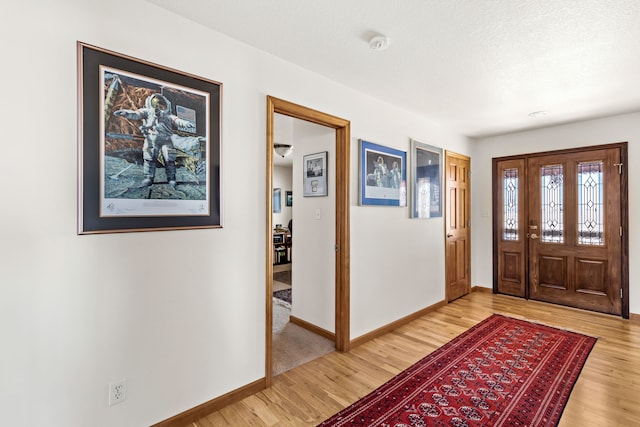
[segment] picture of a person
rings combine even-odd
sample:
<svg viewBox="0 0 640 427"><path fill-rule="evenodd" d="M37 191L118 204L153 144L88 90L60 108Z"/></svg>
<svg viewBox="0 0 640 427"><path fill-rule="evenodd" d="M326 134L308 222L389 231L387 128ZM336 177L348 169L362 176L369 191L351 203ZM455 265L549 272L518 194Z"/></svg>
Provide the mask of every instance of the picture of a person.
<svg viewBox="0 0 640 427"><path fill-rule="evenodd" d="M392 162L392 167L389 173L389 183L391 188L400 188L401 182L402 181L401 172L397 161Z"/></svg>
<svg viewBox="0 0 640 427"><path fill-rule="evenodd" d="M200 142L205 138L194 136L183 136L176 133L178 129L195 135L196 129L195 124L172 113L170 101L163 95L158 92L147 97L143 108L133 110L127 109L121 109L113 112L114 116L143 121L139 128L145 137L142 149L144 178L142 182L143 187L153 185L157 165L164 166L168 184L172 187L176 187L176 161L177 155L176 148L199 158L200 154Z"/></svg>

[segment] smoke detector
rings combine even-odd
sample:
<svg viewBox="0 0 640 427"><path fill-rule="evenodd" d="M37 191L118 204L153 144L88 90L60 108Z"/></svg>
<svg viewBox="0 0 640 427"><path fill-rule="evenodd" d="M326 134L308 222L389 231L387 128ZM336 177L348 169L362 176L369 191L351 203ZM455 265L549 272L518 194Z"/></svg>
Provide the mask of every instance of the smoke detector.
<svg viewBox="0 0 640 427"><path fill-rule="evenodd" d="M387 37L382 35L376 35L378 36L373 36L369 41L369 46L372 50L377 51L381 51L385 50L389 47L390 41L391 40Z"/></svg>

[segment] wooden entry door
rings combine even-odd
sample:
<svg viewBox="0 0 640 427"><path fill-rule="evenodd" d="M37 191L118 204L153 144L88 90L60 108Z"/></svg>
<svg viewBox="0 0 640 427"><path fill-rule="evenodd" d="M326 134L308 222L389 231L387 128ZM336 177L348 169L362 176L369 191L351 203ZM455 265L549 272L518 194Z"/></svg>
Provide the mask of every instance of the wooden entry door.
<svg viewBox="0 0 640 427"><path fill-rule="evenodd" d="M623 250L626 209L622 207L627 195L622 189L627 176L623 174L622 156L624 146L616 145L558 152L494 161L494 192L495 210L494 239L496 250L494 254L494 287L498 292L616 315L624 314L623 305L628 310L623 291L628 284Z"/></svg>
<svg viewBox="0 0 640 427"><path fill-rule="evenodd" d="M445 151L445 184L446 188L445 209L446 248L445 253L446 275L446 301L452 301L469 293L470 289L470 236L471 232L470 215L470 158L462 155Z"/></svg>
<svg viewBox="0 0 640 427"><path fill-rule="evenodd" d="M620 181L619 169L620 159L619 149L605 149L594 151L570 153L562 156L552 155L532 158L529 162L529 241L530 263L529 284L530 298L614 314L621 314L621 275L620 250L621 246Z"/></svg>

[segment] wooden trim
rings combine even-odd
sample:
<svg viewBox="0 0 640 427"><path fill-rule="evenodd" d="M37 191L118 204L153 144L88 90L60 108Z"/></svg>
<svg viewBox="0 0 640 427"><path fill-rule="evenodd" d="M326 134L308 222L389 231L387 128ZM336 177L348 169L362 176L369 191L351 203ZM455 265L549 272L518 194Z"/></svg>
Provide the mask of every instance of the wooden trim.
<svg viewBox="0 0 640 427"><path fill-rule="evenodd" d="M628 153L628 143L620 143L620 158L620 162L622 166L620 194L621 225L623 230L623 234L621 242L621 260L622 264L621 279L621 287L623 292L622 305L622 318L630 319L629 280L629 211L628 186L628 171L630 167Z"/></svg>
<svg viewBox="0 0 640 427"><path fill-rule="evenodd" d="M557 150L553 150L540 152L519 154L501 157L494 158L495 160L500 161L507 160L516 159L524 157L536 157L552 155L561 155L568 154L576 152L581 152L590 151L613 148L619 148L627 145L627 142L620 142L616 143L612 143L608 144L569 148Z"/></svg>
<svg viewBox="0 0 640 427"><path fill-rule="evenodd" d="M336 349L347 353L350 349L350 192L350 123L346 121L336 132L336 229L336 240L337 244L335 274L336 283L335 322L335 336Z"/></svg>
<svg viewBox="0 0 640 427"><path fill-rule="evenodd" d="M275 107L272 99L267 97L266 150L266 209L265 215L266 221L265 256L266 285L265 289L266 311L265 362L265 372L266 386L269 387L272 382L272 353L273 307L272 301L273 293L273 233L272 214L273 162L274 117Z"/></svg>
<svg viewBox="0 0 640 427"><path fill-rule="evenodd" d="M471 288L471 292L493 293L497 293L493 290L495 289L479 286L474 286Z"/></svg>
<svg viewBox="0 0 640 427"><path fill-rule="evenodd" d="M335 344L337 350L347 352L350 348L350 297L350 231L349 227L350 217L350 179L350 121L267 95L266 170L266 198L267 202L265 239L266 243L266 317L266 349L265 366L267 387L272 385L272 321L273 309L272 305L273 271L271 248L272 244L272 205L271 198L273 182L273 120L275 112L281 114L335 129L336 167L336 221L335 225L336 239L335 278Z"/></svg>
<svg viewBox="0 0 640 427"><path fill-rule="evenodd" d="M439 302L388 324L363 335L362 335L351 341L351 348L356 347L367 342L384 335L406 324L440 308L447 305L447 301L443 300Z"/></svg>
<svg viewBox="0 0 640 427"><path fill-rule="evenodd" d="M635 323L640 324L640 314L632 313L630 313L629 318L629 320L633 323Z"/></svg>
<svg viewBox="0 0 640 427"><path fill-rule="evenodd" d="M335 334L331 332L306 321L294 316L289 317L290 322L323 337L335 342Z"/></svg>
<svg viewBox="0 0 640 427"><path fill-rule="evenodd" d="M265 389L266 387L266 380L263 378L232 391L165 420L151 426L152 427L183 427L188 424L193 423L198 420L231 404L238 402Z"/></svg>
<svg viewBox="0 0 640 427"><path fill-rule="evenodd" d="M498 293L498 239L497 235L500 228L498 224L498 206L497 202L498 198L498 192L502 190L498 187L498 160L495 158L492 159L492 215L492 274L493 272L492 283L493 293Z"/></svg>

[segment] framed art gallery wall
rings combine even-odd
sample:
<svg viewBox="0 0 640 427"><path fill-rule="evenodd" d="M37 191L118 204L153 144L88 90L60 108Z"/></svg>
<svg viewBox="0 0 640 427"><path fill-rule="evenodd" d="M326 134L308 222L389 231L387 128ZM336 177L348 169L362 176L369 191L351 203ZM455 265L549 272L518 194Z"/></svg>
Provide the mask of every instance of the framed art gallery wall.
<svg viewBox="0 0 640 427"><path fill-rule="evenodd" d="M429 121L229 38L143 0L120 1L110 4L61 0L47 6L34 2L13 3L3 29L9 35L29 33L20 43L3 43L5 111L11 125L3 129L5 139L14 144L2 171L13 180L5 187L7 203L0 212L5 257L0 260L4 279L2 325L12 325L4 335L4 364L12 367L2 379L13 391L4 397L3 422L11 426L24 424L24 407L40 408L29 415L32 423L51 427L151 425L259 381L265 376L265 262L264 225L266 221L265 101L267 93L351 120L350 232L351 251L351 334L354 339L438 301L442 269L438 255L442 248L440 220L414 221L408 219L408 208L358 206L358 138L408 152L408 135L460 153L470 153L468 141ZM158 231L78 234L79 198L79 168L78 135L86 131L79 102L77 41L222 85L220 104L220 228L183 228ZM292 213L296 222L307 222L310 230L324 238L332 233L320 233L318 224L336 225L323 204L333 195L330 178L327 197L302 197L302 176L294 172ZM309 289L318 304L300 307L300 313L329 331L335 318L324 309L334 298L332 291L315 287ZM127 385L126 402L108 407L107 386L124 380ZM335 259L334 240L322 241L328 264ZM305 215L295 213L303 200L311 204ZM332 267L312 273L324 282ZM82 138L96 150L101 139ZM387 297L390 282L396 290L392 301ZM391 242L391 251L380 250L382 241ZM136 165L118 175L125 180ZM329 170L336 158L328 152ZM321 220L315 220L315 209L320 208ZM328 150L321 148L308 151L312 154ZM98 163L90 172L100 174ZM313 246L314 233L306 244ZM46 108L35 105L46 100Z"/></svg>

